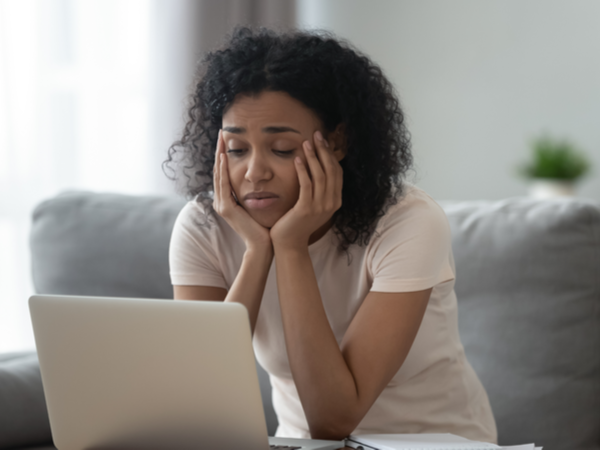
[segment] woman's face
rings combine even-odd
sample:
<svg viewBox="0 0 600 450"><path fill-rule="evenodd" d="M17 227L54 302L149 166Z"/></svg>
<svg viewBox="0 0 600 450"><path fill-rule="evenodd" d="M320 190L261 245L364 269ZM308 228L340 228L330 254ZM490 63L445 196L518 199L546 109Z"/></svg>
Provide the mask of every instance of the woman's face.
<svg viewBox="0 0 600 450"><path fill-rule="evenodd" d="M302 147L303 141L313 142L313 135L317 130L326 135L323 126L316 114L302 103L283 92L265 91L256 96L239 96L223 116L222 127L228 160L230 183L239 202L255 221L265 227L270 228L288 211L294 206L299 196L299 184L294 162L296 155L306 164L306 159Z"/></svg>

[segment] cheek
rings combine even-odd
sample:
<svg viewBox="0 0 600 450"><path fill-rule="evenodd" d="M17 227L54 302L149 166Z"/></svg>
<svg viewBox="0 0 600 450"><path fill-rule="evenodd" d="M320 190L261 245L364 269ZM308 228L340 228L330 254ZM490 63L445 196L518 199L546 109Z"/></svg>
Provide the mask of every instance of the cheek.
<svg viewBox="0 0 600 450"><path fill-rule="evenodd" d="M292 162L292 166L288 168L282 178L285 182L286 191L287 191L290 198L292 200L295 202L298 198L300 190L300 187L297 172Z"/></svg>
<svg viewBox="0 0 600 450"><path fill-rule="evenodd" d="M240 164L232 163L231 158L228 162L228 166L229 180L234 192L239 192L244 176L244 170Z"/></svg>

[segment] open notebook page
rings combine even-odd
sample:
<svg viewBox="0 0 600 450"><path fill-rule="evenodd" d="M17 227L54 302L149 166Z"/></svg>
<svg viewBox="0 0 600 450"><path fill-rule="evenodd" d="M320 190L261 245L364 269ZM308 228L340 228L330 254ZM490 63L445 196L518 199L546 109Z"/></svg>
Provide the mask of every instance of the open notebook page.
<svg viewBox="0 0 600 450"><path fill-rule="evenodd" d="M353 448L360 448L361 445L365 450L464 450L483 450L502 449L498 445L470 440L448 433L442 434L376 434L354 435L350 436L346 441L346 445Z"/></svg>

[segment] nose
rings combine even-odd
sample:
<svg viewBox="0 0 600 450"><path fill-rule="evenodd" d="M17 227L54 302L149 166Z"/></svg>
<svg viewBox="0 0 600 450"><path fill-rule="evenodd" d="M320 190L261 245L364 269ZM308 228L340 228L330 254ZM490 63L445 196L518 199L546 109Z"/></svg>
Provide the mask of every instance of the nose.
<svg viewBox="0 0 600 450"><path fill-rule="evenodd" d="M245 178L248 181L254 184L271 179L273 175L272 168L271 168L267 157L259 150L253 150L247 160L247 164Z"/></svg>

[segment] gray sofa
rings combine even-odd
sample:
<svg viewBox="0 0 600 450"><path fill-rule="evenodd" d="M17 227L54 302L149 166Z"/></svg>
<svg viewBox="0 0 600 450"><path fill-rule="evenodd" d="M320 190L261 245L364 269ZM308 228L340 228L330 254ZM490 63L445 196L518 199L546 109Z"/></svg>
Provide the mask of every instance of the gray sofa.
<svg viewBox="0 0 600 450"><path fill-rule="evenodd" d="M468 357L487 389L497 422L500 443L505 445L534 442L548 450L600 450L600 205L584 200L535 201L515 198L497 202L444 203L453 233L453 246L457 269L456 289L459 302L459 327ZM171 227L184 201L178 199L70 192L41 203L34 212L31 237L32 271L35 287L39 293L171 298L167 253ZM0 448L53 448L35 353L0 355ZM271 406L268 379L259 367L264 404L270 433L276 428L276 419Z"/></svg>

